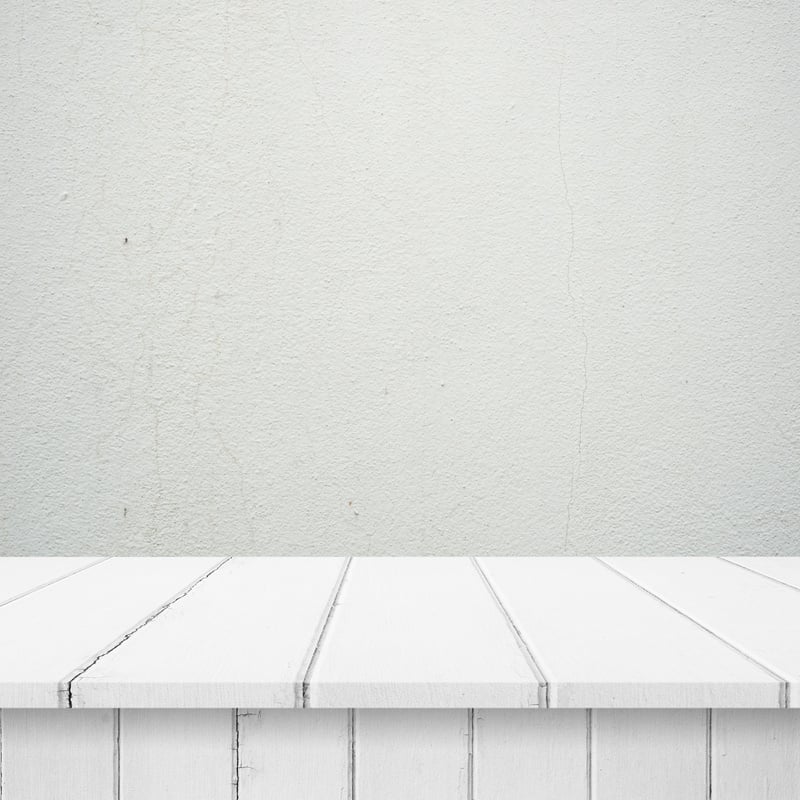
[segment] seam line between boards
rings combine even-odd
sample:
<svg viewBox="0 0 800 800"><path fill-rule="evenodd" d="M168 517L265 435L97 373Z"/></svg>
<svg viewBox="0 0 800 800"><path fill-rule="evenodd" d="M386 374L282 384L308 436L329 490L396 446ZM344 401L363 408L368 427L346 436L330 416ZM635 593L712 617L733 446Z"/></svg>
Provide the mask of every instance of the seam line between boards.
<svg viewBox="0 0 800 800"><path fill-rule="evenodd" d="M710 707L707 711L706 730L706 800L711 800L713 791L713 777L712 764L713 742L713 711Z"/></svg>
<svg viewBox="0 0 800 800"><path fill-rule="evenodd" d="M113 723L114 747L113 754L113 786L112 795L115 800L120 800L121 792L121 709L115 709L113 713L114 714Z"/></svg>
<svg viewBox="0 0 800 800"><path fill-rule="evenodd" d="M61 679L58 684L58 691L59 707L65 707L61 704L62 698L66 697L66 708L73 708L73 683L104 657L121 645L162 613L185 597L198 585L230 561L232 557L228 556L222 559L200 576L192 581L171 598L165 602L146 617L108 645L104 649Z"/></svg>
<svg viewBox="0 0 800 800"><path fill-rule="evenodd" d="M475 730L476 712L473 707L467 710L467 796L468 800L475 800Z"/></svg>
<svg viewBox="0 0 800 800"><path fill-rule="evenodd" d="M593 755L594 737L593 732L594 718L593 711L590 707L586 712L586 778L587 800L593 800L594 790L594 774Z"/></svg>
<svg viewBox="0 0 800 800"><path fill-rule="evenodd" d="M470 560L509 627L519 648L523 654L538 683L538 699L540 708L550 708L550 684L527 642L500 599L498 593L480 564L477 557L472 556Z"/></svg>
<svg viewBox="0 0 800 800"><path fill-rule="evenodd" d="M43 589L47 588L107 561L111 560L111 557L103 557L65 574L44 582L36 586L22 592L4 601L0 602L0 608L8 605L16 601L33 594Z"/></svg>
<svg viewBox="0 0 800 800"><path fill-rule="evenodd" d="M240 735L239 708L232 709L232 773L232 794L233 800L239 800L240 794L239 779L240 781Z"/></svg>
<svg viewBox="0 0 800 800"><path fill-rule="evenodd" d="M762 572L750 566L744 565L723 556L720 556L716 559L732 566L740 568L760 577L794 591L800 591L800 587L794 585L775 577Z"/></svg>
<svg viewBox="0 0 800 800"><path fill-rule="evenodd" d="M347 556L341 569L329 601L321 620L321 625L318 625L318 633L312 640L310 651L307 655L307 665L301 666L295 685L295 706L299 708L308 708L310 701L310 680L313 669L316 664L321 651L322 645L340 597L353 560L353 556Z"/></svg>
<svg viewBox="0 0 800 800"><path fill-rule="evenodd" d="M789 685L786 679L728 640L687 613L666 600L658 594L642 585L626 574L607 562L602 558L596 556L592 558L607 569L640 590L658 601L695 625L761 669L778 682L779 700L779 707L787 708L789 699Z"/></svg>
<svg viewBox="0 0 800 800"><path fill-rule="evenodd" d="M355 800L356 796L356 709L348 709L348 742L349 746L348 761L348 784L347 788L348 794L348 800Z"/></svg>

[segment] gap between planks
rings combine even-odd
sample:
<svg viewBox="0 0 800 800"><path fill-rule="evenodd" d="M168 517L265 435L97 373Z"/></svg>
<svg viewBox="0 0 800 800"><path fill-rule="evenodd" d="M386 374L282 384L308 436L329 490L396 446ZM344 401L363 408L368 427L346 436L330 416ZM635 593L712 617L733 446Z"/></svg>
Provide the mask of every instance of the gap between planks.
<svg viewBox="0 0 800 800"><path fill-rule="evenodd" d="M587 800L592 800L595 794L595 775L593 754L594 736L593 728L594 722L594 717L591 709L586 709L586 788Z"/></svg>
<svg viewBox="0 0 800 800"><path fill-rule="evenodd" d="M235 707L232 711L232 800L239 800L240 758L240 738L239 715L239 709Z"/></svg>
<svg viewBox="0 0 800 800"><path fill-rule="evenodd" d="M120 800L121 794L121 709L114 709L113 732L114 739L113 762L113 790L112 792L113 800Z"/></svg>
<svg viewBox="0 0 800 800"><path fill-rule="evenodd" d="M233 558L229 556L223 558L203 574L189 583L179 592L160 606L156 610L113 641L97 654L93 656L58 682L58 693L59 707L73 708L73 682L92 667L105 656L117 648L150 622L187 595L200 583L209 577Z"/></svg>
<svg viewBox="0 0 800 800"><path fill-rule="evenodd" d="M111 559L108 557L102 557L90 563L75 569L68 573L54 578L24 591L0 603L1 608L41 590L94 567Z"/></svg>
<svg viewBox="0 0 800 800"><path fill-rule="evenodd" d="M475 800L475 708L467 709L467 794L468 800Z"/></svg>
<svg viewBox="0 0 800 800"><path fill-rule="evenodd" d="M750 566L734 561L727 557L717 557L718 560L730 565L747 571L760 577L768 580L795 591L800 591L799 587L768 574L760 571Z"/></svg>
<svg viewBox="0 0 800 800"><path fill-rule="evenodd" d="M549 682L533 653L531 648L522 635L518 627L500 599L498 593L475 556L469 558L511 631L518 646L526 660L538 683L538 699L540 708L549 708L550 700Z"/></svg>
<svg viewBox="0 0 800 800"><path fill-rule="evenodd" d="M295 683L295 708L308 708L310 701L310 680L313 669L318 659L324 638L331 621L353 559L350 555L346 558L319 624L312 639L309 650L298 673L297 679Z"/></svg>
<svg viewBox="0 0 800 800"><path fill-rule="evenodd" d="M713 777L712 764L713 742L713 724L712 709L708 709L706 723L706 800L711 800L713 791L712 785Z"/></svg>
<svg viewBox="0 0 800 800"><path fill-rule="evenodd" d="M690 615L666 600L658 594L642 585L626 574L607 562L602 557L592 557L596 561L621 578L691 622L716 639L748 660L779 683L779 707L789 708L790 698L789 681L762 663L757 659Z"/></svg>
<svg viewBox="0 0 800 800"><path fill-rule="evenodd" d="M348 759L347 782L348 800L355 800L356 796L356 710L351 708L348 712Z"/></svg>

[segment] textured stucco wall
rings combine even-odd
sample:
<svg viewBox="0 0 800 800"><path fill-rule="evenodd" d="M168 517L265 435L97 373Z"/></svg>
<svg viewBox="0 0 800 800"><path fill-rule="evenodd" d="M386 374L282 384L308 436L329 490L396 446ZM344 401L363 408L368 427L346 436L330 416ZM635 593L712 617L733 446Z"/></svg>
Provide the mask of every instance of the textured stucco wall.
<svg viewBox="0 0 800 800"><path fill-rule="evenodd" d="M90 2L4 1L0 6L2 52L0 354L0 553L644 553L800 554L800 79L798 2L452 2Z"/></svg>

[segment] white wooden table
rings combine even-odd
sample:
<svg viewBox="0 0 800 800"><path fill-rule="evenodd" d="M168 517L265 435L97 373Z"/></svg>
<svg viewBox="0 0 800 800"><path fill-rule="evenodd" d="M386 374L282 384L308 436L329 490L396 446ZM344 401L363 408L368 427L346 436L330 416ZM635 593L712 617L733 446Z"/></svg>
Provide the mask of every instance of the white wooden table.
<svg viewBox="0 0 800 800"><path fill-rule="evenodd" d="M800 558L478 558L304 558L8 558L0 560L0 791L1 800L273 800L628 800L798 800L800 791Z"/></svg>

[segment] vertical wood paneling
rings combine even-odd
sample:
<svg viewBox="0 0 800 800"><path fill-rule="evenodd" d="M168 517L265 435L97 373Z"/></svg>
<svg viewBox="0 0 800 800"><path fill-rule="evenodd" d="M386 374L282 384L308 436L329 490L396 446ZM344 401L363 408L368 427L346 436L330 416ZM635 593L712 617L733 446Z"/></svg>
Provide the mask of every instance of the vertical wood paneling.
<svg viewBox="0 0 800 800"><path fill-rule="evenodd" d="M355 798L361 800L466 800L469 783L469 712L465 710L357 710L355 714L354 737L355 749L354 776Z"/></svg>
<svg viewBox="0 0 800 800"><path fill-rule="evenodd" d="M25 710L2 710L2 800L114 800L116 761L116 712L112 710Z"/></svg>
<svg viewBox="0 0 800 800"><path fill-rule="evenodd" d="M796 800L800 797L800 710L723 710L712 713L712 797L727 800Z"/></svg>
<svg viewBox="0 0 800 800"><path fill-rule="evenodd" d="M349 712L345 710L277 710L243 711L238 715L239 769L239 800L266 800L273 798L284 800L339 800L347 797L350 753L349 732Z"/></svg>
<svg viewBox="0 0 800 800"><path fill-rule="evenodd" d="M231 800L233 777L233 712L229 710L149 710L123 710L120 714L120 800Z"/></svg>
<svg viewBox="0 0 800 800"><path fill-rule="evenodd" d="M587 800L587 712L580 710L492 710L475 711L474 734L474 799L480 800Z"/></svg>
<svg viewBox="0 0 800 800"><path fill-rule="evenodd" d="M707 713L703 710L597 710L592 712L591 759L592 767L592 800L707 800Z"/></svg>

